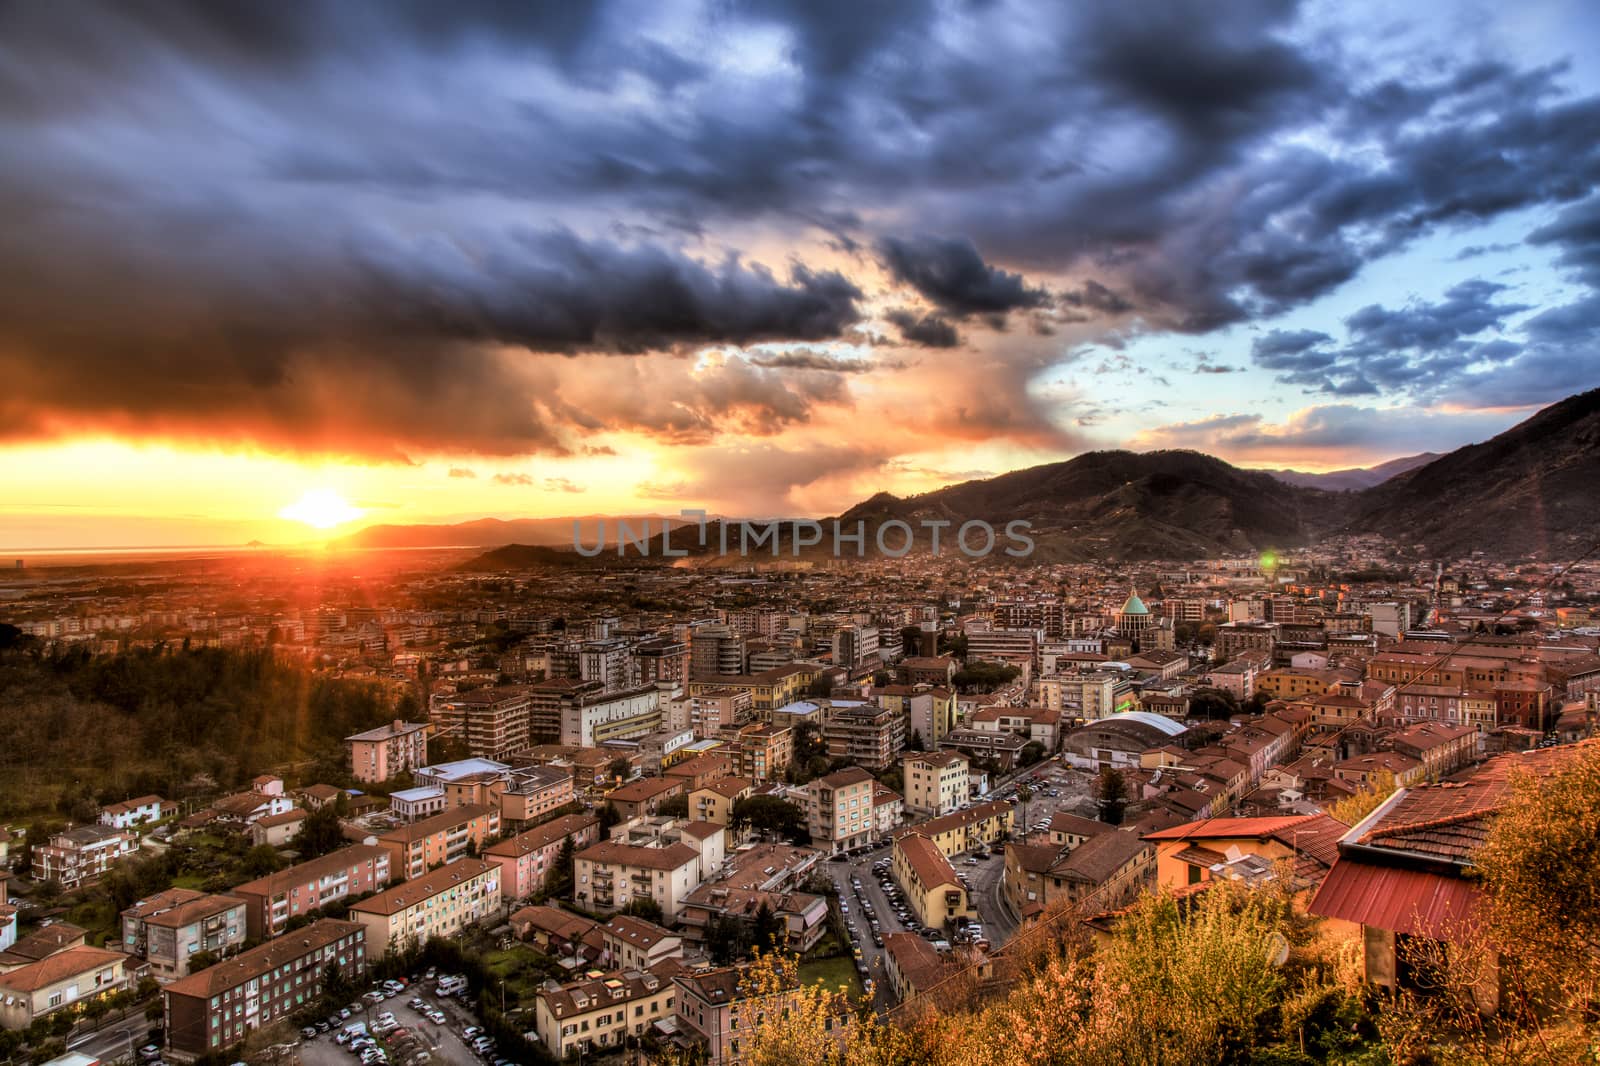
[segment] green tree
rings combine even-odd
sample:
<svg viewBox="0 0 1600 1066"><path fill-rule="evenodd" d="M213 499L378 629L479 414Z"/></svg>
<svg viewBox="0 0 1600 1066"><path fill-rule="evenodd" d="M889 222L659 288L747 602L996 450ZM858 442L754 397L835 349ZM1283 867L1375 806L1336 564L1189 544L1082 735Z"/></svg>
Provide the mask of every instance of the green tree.
<svg viewBox="0 0 1600 1066"><path fill-rule="evenodd" d="M284 860L273 846L263 844L252 847L244 853L239 864L239 872L247 879L263 876L283 868Z"/></svg>
<svg viewBox="0 0 1600 1066"><path fill-rule="evenodd" d="M757 952L765 953L782 947L784 940L784 922L773 913L766 900L762 900L753 919L753 940Z"/></svg>
<svg viewBox="0 0 1600 1066"><path fill-rule="evenodd" d="M1188 711L1190 717L1212 720L1224 720L1240 713L1240 705L1238 699L1231 693L1215 687L1200 687L1191 694Z"/></svg>
<svg viewBox="0 0 1600 1066"><path fill-rule="evenodd" d="M1044 757L1045 749L1043 743L1036 741L1029 741L1022 749L1018 756L1022 765L1027 766L1037 763Z"/></svg>
<svg viewBox="0 0 1600 1066"><path fill-rule="evenodd" d="M900 631L901 645L905 656L916 656L921 654L921 647L923 636L923 632L920 626L914 625L903 626Z"/></svg>
<svg viewBox="0 0 1600 1066"><path fill-rule="evenodd" d="M575 838L570 834L564 838L555 863L547 873L543 890L548 896L556 898L570 898L575 884Z"/></svg>
<svg viewBox="0 0 1600 1066"><path fill-rule="evenodd" d="M612 803L606 802L600 805L596 812L599 822L599 832L602 839L606 838L609 830L621 822L621 815Z"/></svg>
<svg viewBox="0 0 1600 1066"><path fill-rule="evenodd" d="M319 857L329 853L345 845L346 841L337 808L332 804L309 812L289 846L299 854L302 860Z"/></svg>
<svg viewBox="0 0 1600 1066"><path fill-rule="evenodd" d="M1126 785L1123 774L1118 770L1109 766L1102 769L1096 779L1094 793L1100 820L1113 825L1120 825L1127 804Z"/></svg>
<svg viewBox="0 0 1600 1066"><path fill-rule="evenodd" d="M810 839L805 811L795 803L771 795L750 795L736 800L732 806L730 825L737 831L748 827L758 831L774 833L796 843L809 843Z"/></svg>
<svg viewBox="0 0 1600 1066"><path fill-rule="evenodd" d="M687 795L682 793L667 798L658 803L656 813L662 817L687 818L689 811L689 800Z"/></svg>
<svg viewBox="0 0 1600 1066"><path fill-rule="evenodd" d="M614 781L625 781L632 775L632 765L630 760L625 757L619 757L611 761L608 767L607 774Z"/></svg>
<svg viewBox="0 0 1600 1066"><path fill-rule="evenodd" d="M650 897L636 897L630 900L619 912L661 925L664 921L664 913L660 903Z"/></svg>

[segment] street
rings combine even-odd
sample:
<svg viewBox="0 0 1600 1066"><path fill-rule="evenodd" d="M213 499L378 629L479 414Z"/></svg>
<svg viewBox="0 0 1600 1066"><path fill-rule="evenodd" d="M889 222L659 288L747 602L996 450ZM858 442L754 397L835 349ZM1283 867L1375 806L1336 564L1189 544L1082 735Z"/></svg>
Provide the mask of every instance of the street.
<svg viewBox="0 0 1600 1066"><path fill-rule="evenodd" d="M105 1063L132 1063L135 1050L150 1043L151 1023L140 1014L131 1015L123 1021L111 1024L94 1033L78 1039L69 1044L69 1050L99 1059Z"/></svg>

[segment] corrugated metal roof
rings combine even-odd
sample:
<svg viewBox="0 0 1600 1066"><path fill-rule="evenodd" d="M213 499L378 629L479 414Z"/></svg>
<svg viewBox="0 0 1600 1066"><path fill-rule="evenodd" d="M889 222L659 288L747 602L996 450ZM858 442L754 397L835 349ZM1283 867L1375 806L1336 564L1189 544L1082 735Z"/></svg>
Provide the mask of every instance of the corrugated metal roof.
<svg viewBox="0 0 1600 1066"><path fill-rule="evenodd" d="M1482 893L1477 885L1462 879L1434 873L1363 863L1342 856L1329 872L1310 905L1311 914L1342 919L1399 933L1424 935L1436 939L1449 939L1474 921Z"/></svg>

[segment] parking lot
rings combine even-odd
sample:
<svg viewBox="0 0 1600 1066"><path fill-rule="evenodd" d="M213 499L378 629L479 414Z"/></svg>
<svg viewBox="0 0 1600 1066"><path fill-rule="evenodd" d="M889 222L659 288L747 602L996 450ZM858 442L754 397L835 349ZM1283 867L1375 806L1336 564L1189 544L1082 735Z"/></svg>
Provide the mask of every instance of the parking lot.
<svg viewBox="0 0 1600 1066"><path fill-rule="evenodd" d="M485 1062L468 1045L461 1033L476 1021L456 997L436 995L429 981L422 981L394 996L376 1004L363 1001L361 1010L354 1012L348 1022L365 1022L370 1029L384 1012L391 1013L400 1030L385 1038L383 1043L392 1046L393 1038L402 1031L414 1034L429 1054L428 1066L439 1064L461 1066ZM334 1031L301 1041L300 1059L303 1066L361 1066L361 1057L336 1042ZM409 1003L415 998L446 1015L444 1025L429 1020ZM397 1066L403 1060L397 1055L391 1055L389 1062Z"/></svg>

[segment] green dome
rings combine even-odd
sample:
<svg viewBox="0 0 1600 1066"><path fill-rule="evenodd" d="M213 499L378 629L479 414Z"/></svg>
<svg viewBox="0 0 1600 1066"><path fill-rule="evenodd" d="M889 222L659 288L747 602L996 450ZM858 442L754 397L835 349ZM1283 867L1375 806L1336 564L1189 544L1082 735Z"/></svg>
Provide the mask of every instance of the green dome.
<svg viewBox="0 0 1600 1066"><path fill-rule="evenodd" d="M1150 613L1147 607L1139 597L1136 591L1131 593L1121 609L1121 615L1146 615Z"/></svg>

